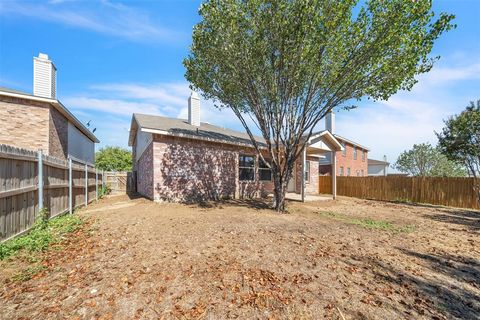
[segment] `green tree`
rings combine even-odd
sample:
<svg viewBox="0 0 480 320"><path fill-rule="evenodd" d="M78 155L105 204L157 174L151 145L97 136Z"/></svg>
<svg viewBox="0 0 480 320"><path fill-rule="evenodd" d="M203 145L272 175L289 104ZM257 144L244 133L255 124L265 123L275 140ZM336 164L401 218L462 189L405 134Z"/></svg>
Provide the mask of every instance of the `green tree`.
<svg viewBox="0 0 480 320"><path fill-rule="evenodd" d="M209 0L202 4L199 12L202 19L194 28L192 44L189 55L184 61L187 79L194 90L199 90L205 98L213 100L218 108L230 108L242 123L261 159L265 161L251 130L258 127L265 141L274 183L274 203L277 211L284 211L286 186L292 175L294 163L301 155L305 146L303 142L308 140L319 121L331 110L337 107L350 108L353 102L364 97L375 99L386 99L401 89L410 90L416 82L415 76L429 71L436 59L428 56L432 49L434 42L443 32L452 28L452 15L442 14L435 16L431 9L431 0L402 1L394 0L367 0L362 6L355 0Z"/></svg>
<svg viewBox="0 0 480 320"><path fill-rule="evenodd" d="M108 146L103 148L96 152L95 157L95 164L98 169L109 171L132 171L132 155L130 151L126 149L120 147L112 146Z"/></svg>
<svg viewBox="0 0 480 320"><path fill-rule="evenodd" d="M415 144L411 150L404 151L398 158L394 166L398 170L413 176L434 176L457 177L466 176L466 170L462 165L454 161L449 160L445 155L443 155L439 149L432 146L428 143L424 143L420 144Z"/></svg>
<svg viewBox="0 0 480 320"><path fill-rule="evenodd" d="M477 179L475 188L477 192L477 197L480 202L480 173L480 99L476 103L472 102L463 112L444 121L445 125L441 132L436 134L439 140L439 146L441 150L449 159L463 163L468 170L469 175Z"/></svg>

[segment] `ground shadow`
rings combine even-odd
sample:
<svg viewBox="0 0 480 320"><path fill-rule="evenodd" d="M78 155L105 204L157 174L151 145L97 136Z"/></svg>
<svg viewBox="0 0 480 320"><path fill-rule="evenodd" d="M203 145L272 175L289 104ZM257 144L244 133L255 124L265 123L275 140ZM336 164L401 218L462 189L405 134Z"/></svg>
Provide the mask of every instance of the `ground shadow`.
<svg viewBox="0 0 480 320"><path fill-rule="evenodd" d="M403 288L396 293L403 292L403 298L397 308L408 314L414 310L420 314L431 313L432 318L438 318L438 312L450 319L454 318L461 319L478 319L480 314L480 262L472 258L446 254L442 255L427 254L401 248L396 248L406 255L420 259L429 270L423 274L416 274L410 269L399 267L385 261L368 257L355 257L356 261L361 261L368 265L375 278L377 283L390 283L395 287ZM440 275L446 276L451 279L447 283Z"/></svg>
<svg viewBox="0 0 480 320"><path fill-rule="evenodd" d="M480 229L480 212L473 211L469 211L453 210L444 209L432 214L424 214L423 217L427 219L433 220L439 222L464 226L475 231Z"/></svg>
<svg viewBox="0 0 480 320"><path fill-rule="evenodd" d="M232 207L241 207L258 210L268 209L272 209L272 205L271 200L267 199L259 198L257 199L228 199L213 201L205 201L193 203L192 204L197 207L211 209L217 208Z"/></svg>
<svg viewBox="0 0 480 320"><path fill-rule="evenodd" d="M410 250L402 248L396 248L406 255L418 258L428 263L429 266L438 273L441 273L447 276L469 284L472 284L480 290L480 261L474 258L457 255L447 254L430 254L420 253Z"/></svg>
<svg viewBox="0 0 480 320"><path fill-rule="evenodd" d="M130 200L140 199L142 198L147 199L146 197L138 193L134 192L127 192L127 196L128 196Z"/></svg>

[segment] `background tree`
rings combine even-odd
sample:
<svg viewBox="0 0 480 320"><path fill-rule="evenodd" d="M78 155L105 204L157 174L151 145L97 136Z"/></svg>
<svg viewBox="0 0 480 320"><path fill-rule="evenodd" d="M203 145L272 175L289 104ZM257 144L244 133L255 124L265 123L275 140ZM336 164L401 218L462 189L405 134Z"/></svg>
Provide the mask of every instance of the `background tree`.
<svg viewBox="0 0 480 320"><path fill-rule="evenodd" d="M413 176L438 176L457 177L466 176L466 170L462 165L454 161L449 160L438 148L433 147L428 143L424 143L420 144L415 144L411 150L405 151L399 156L394 166L398 170Z"/></svg>
<svg viewBox="0 0 480 320"><path fill-rule="evenodd" d="M132 153L128 150L120 147L112 146L108 146L103 148L96 152L95 157L95 164L97 168L102 170L109 171L132 171Z"/></svg>
<svg viewBox="0 0 480 320"><path fill-rule="evenodd" d="M472 102L463 112L458 115L451 117L444 122L445 126L437 136L439 140L439 146L441 150L449 159L463 163L467 168L469 175L477 179L477 182L475 187L477 194L478 201L480 201L480 172L480 99L476 103Z"/></svg>
<svg viewBox="0 0 480 320"><path fill-rule="evenodd" d="M231 108L244 127L261 159L265 160L251 131L257 127L265 140L274 183L274 201L277 211L283 211L287 184L291 177L294 164L301 154L316 125L334 107L351 107L352 101L365 97L385 100L400 89L410 90L416 81L415 76L430 70L436 58L429 58L434 42L444 31L450 29L453 15L441 14L435 18L431 10L431 0L404 1L392 0L368 0L361 6L357 0L211 0L202 4L199 12L203 20L194 27L191 52L184 62L187 78L193 90L199 90L205 98L213 100L218 108Z"/></svg>

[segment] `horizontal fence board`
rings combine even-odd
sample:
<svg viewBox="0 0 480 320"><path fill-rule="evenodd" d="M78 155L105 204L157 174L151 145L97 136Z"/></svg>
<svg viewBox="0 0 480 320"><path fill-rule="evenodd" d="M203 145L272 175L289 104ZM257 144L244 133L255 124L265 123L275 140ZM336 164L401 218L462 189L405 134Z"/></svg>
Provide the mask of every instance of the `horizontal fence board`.
<svg viewBox="0 0 480 320"><path fill-rule="evenodd" d="M480 209L480 205L476 198L476 194L474 190L475 182L475 178L453 177L408 177L398 176L376 177L351 177L337 176L337 195L368 199L391 201L400 201L438 205L476 209ZM331 194L332 190L332 176L319 176L319 193L327 194Z"/></svg>

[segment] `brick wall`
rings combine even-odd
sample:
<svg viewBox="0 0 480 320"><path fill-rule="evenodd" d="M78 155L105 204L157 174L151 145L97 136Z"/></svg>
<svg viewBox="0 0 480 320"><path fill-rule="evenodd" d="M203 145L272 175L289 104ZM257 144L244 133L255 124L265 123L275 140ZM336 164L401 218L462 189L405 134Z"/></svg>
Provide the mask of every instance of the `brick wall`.
<svg viewBox="0 0 480 320"><path fill-rule="evenodd" d="M308 195L308 193L318 193L318 182L319 184L318 178L319 170L318 159L314 157L307 157L306 161L310 163L309 178L305 185L305 191ZM302 172L303 172L302 167L302 159L300 158L296 163L295 169L296 181L296 192L301 194Z"/></svg>
<svg viewBox="0 0 480 320"><path fill-rule="evenodd" d="M153 143L150 143L141 156L135 163L135 169L137 172L137 192L142 195L150 199L154 200L154 194L153 187L154 189L153 170L154 172L153 163Z"/></svg>
<svg viewBox="0 0 480 320"><path fill-rule="evenodd" d="M357 147L357 157L358 158L354 159L354 145L346 143L345 145L346 153L344 156L341 150L336 153L337 165L337 175L340 175L341 167L343 167L343 175L347 176L348 167L350 170L350 176L362 176L362 169L363 171L363 176L368 176L368 151L365 150L365 157L366 158L362 159L362 153L363 149ZM331 165L321 165L318 172L322 175L331 175Z"/></svg>
<svg viewBox="0 0 480 320"><path fill-rule="evenodd" d="M67 158L68 154L68 120L57 110L52 106L50 107L49 128L49 147L48 154L55 157L62 158Z"/></svg>
<svg viewBox="0 0 480 320"><path fill-rule="evenodd" d="M0 102L0 144L5 144L36 151L42 148L48 155L49 145L49 104L45 103L10 97L6 97L2 96Z"/></svg>
<svg viewBox="0 0 480 320"><path fill-rule="evenodd" d="M266 193L272 189L273 182L248 181L248 182L238 181L238 159L240 153L255 155L254 150L250 148L243 148L230 145L167 136L155 135L153 141L153 160L154 200L160 200L194 202L212 199L217 199L235 197L255 197Z"/></svg>

